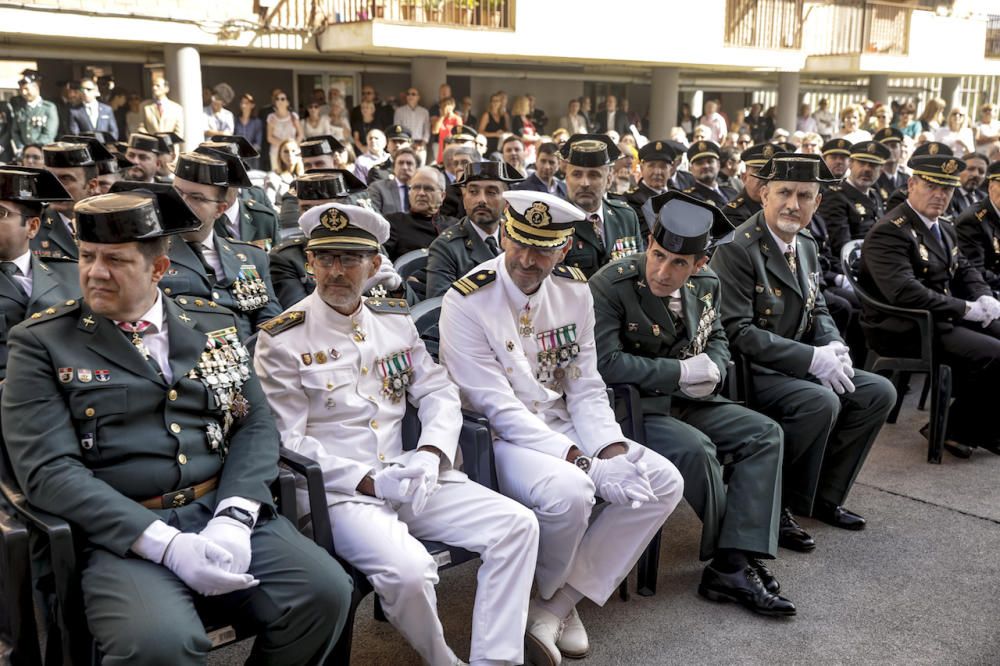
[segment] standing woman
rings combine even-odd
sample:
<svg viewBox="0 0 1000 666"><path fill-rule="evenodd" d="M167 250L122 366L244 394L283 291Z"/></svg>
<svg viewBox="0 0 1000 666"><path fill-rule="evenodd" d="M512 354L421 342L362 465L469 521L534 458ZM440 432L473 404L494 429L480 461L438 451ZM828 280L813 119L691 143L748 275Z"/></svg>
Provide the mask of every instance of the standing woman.
<svg viewBox="0 0 1000 666"><path fill-rule="evenodd" d="M240 114L235 118L234 134L246 138L256 151L260 153L264 137L264 121L257 116L254 96L248 93L244 93L239 100ZM258 168L259 158L247 159L247 164L253 168Z"/></svg>
<svg viewBox="0 0 1000 666"><path fill-rule="evenodd" d="M536 127L530 116L529 103L527 97L519 96L514 98L511 111L511 131L520 138L525 147L524 164L529 165L534 164L536 157L536 147L541 142L541 138L537 131Z"/></svg>
<svg viewBox="0 0 1000 666"><path fill-rule="evenodd" d="M929 131L933 132L941 128L943 121L943 116L946 103L943 98L930 98L926 104L923 112L918 119L921 125L921 131L925 132Z"/></svg>
<svg viewBox="0 0 1000 666"><path fill-rule="evenodd" d="M276 89L272 99L274 111L267 116L266 124L267 128L267 140L270 147L270 163L273 167L278 164L278 154L280 145L287 139L292 139L301 142L304 137L298 114L290 110L290 103L284 90Z"/></svg>
<svg viewBox="0 0 1000 666"><path fill-rule="evenodd" d="M487 155L498 151L500 138L506 133L510 131L510 120L506 111L503 107L503 97L498 93L491 96L488 111L481 116L479 126L479 133L487 138Z"/></svg>
<svg viewBox="0 0 1000 666"><path fill-rule="evenodd" d="M330 127L330 135L335 138L343 144L348 144L352 141L351 130L342 98L337 97L332 100L330 104L330 113L329 117Z"/></svg>
<svg viewBox="0 0 1000 666"><path fill-rule="evenodd" d="M353 135L353 139L357 154L361 154L367 150L367 133L373 129L383 129L378 126L376 118L376 109L373 101L367 100L363 100L360 105L361 116L358 122L358 126L354 128Z"/></svg>
<svg viewBox="0 0 1000 666"><path fill-rule="evenodd" d="M995 117L995 107L992 103L987 103L982 105L979 112L980 116L979 121L975 126L974 132L977 146L989 145L1000 139L1000 122Z"/></svg>
<svg viewBox="0 0 1000 666"><path fill-rule="evenodd" d="M446 141L450 138L454 127L463 125L462 117L455 112L456 102L454 98L449 96L440 100L439 105L440 115L434 117L434 121L431 125L430 130L430 135L438 137L437 163L442 165Z"/></svg>
<svg viewBox="0 0 1000 666"><path fill-rule="evenodd" d="M957 107L950 110L947 120L947 125L938 129L935 133L935 140L944 144L951 148L956 158L961 158L967 154L975 152L975 141L972 128L967 125L964 109Z"/></svg>
<svg viewBox="0 0 1000 666"><path fill-rule="evenodd" d="M327 135L331 135L331 124L329 116L322 114L322 107L319 102L313 101L308 104L307 111L308 115L303 124L303 130L305 138L310 138L316 136Z"/></svg>
<svg viewBox="0 0 1000 666"><path fill-rule="evenodd" d="M278 146L278 162L272 162L272 171L268 172L264 189L267 196L273 206L280 207L281 199L288 191L293 181L304 172L299 145L295 139L287 139Z"/></svg>

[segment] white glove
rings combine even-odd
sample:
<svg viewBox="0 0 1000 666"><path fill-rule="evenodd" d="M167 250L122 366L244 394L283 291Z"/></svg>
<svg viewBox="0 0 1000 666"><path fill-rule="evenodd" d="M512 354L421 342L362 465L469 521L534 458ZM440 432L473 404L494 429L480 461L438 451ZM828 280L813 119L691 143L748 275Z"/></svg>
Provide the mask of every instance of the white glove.
<svg viewBox="0 0 1000 666"><path fill-rule="evenodd" d="M179 533L171 541L164 554L163 564L195 592L207 596L220 595L257 586L260 582L249 574L229 573L233 565L233 556L224 548L199 534L189 533Z"/></svg>
<svg viewBox="0 0 1000 666"><path fill-rule="evenodd" d="M404 466L393 465L385 468L375 474L373 479L375 495L377 498L401 504L411 503L414 515L418 514L423 508L426 501L427 493L425 482L425 471L419 466Z"/></svg>
<svg viewBox="0 0 1000 666"><path fill-rule="evenodd" d="M821 379L840 368L843 364L837 352L837 349L828 345L819 347L815 347L808 372L816 377Z"/></svg>
<svg viewBox="0 0 1000 666"><path fill-rule="evenodd" d="M695 384L685 383L680 383L680 392L687 396L696 399L704 398L712 395L718 385L717 381L710 380L705 382Z"/></svg>
<svg viewBox="0 0 1000 666"><path fill-rule="evenodd" d="M824 346L814 348L813 356L808 373L818 378L823 385L835 391L839 395L852 392L856 389L850 379L855 375L846 346L839 342L833 342Z"/></svg>
<svg viewBox="0 0 1000 666"><path fill-rule="evenodd" d="M826 347L832 348L840 359L845 365L852 366L852 362L850 356L850 350L847 345L839 341L834 341L827 344Z"/></svg>
<svg viewBox="0 0 1000 666"><path fill-rule="evenodd" d="M988 295L983 295L978 298L976 302L981 303L992 321L1000 317L1000 301L993 297Z"/></svg>
<svg viewBox="0 0 1000 666"><path fill-rule="evenodd" d="M362 293L366 293L377 285L382 285L389 291L393 291L399 288L402 283L402 278L395 270L392 262L388 257L382 256L382 261L375 275L368 279L364 285Z"/></svg>
<svg viewBox="0 0 1000 666"><path fill-rule="evenodd" d="M596 487L598 494L608 502L625 505L631 504L632 508L637 508L645 502L658 500L646 476L646 464L639 461L643 454L643 448L633 444L625 454L606 459L592 458L589 474Z"/></svg>
<svg viewBox="0 0 1000 666"><path fill-rule="evenodd" d="M702 353L688 359L680 360L681 371L680 384L698 384L710 381L717 383L721 378L721 374L717 366L706 353Z"/></svg>
<svg viewBox="0 0 1000 666"><path fill-rule="evenodd" d="M424 483L426 491L426 495L428 498L440 487L438 482L441 462L440 456L433 451L417 451L410 459L406 467L416 467L424 470Z"/></svg>
<svg viewBox="0 0 1000 666"><path fill-rule="evenodd" d="M222 567L230 573L242 574L248 571L251 560L251 536L252 530L244 524L236 520L223 516L211 519L199 534L229 552L232 557L232 561L228 567Z"/></svg>
<svg viewBox="0 0 1000 666"><path fill-rule="evenodd" d="M854 288L850 281L847 279L845 275L840 274L836 274L834 280L835 286L850 292L854 292Z"/></svg>
<svg viewBox="0 0 1000 666"><path fill-rule="evenodd" d="M846 393L852 393L856 390L851 379L854 375L854 371L852 367L848 366L842 366L824 377L819 377L821 384L833 390L839 395Z"/></svg>

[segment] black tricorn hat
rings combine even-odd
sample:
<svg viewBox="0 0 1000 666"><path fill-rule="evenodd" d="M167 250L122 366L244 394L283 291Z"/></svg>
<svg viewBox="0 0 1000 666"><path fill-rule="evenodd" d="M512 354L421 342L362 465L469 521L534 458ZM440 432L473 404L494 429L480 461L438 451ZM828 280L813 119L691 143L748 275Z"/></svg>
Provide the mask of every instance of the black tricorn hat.
<svg viewBox="0 0 1000 666"><path fill-rule="evenodd" d="M176 177L190 182L227 188L230 184L230 167L226 159L240 161L235 156L229 155L225 157L221 154L217 155L206 154L207 153L197 152L182 153L178 158L174 171ZM238 167L242 168L241 162Z"/></svg>
<svg viewBox="0 0 1000 666"><path fill-rule="evenodd" d="M693 255L705 252L711 248L733 241L735 229L719 208L715 206L680 192L672 190L649 198L642 209L652 229L652 238L667 251L681 255Z"/></svg>
<svg viewBox="0 0 1000 666"><path fill-rule="evenodd" d="M208 142L218 144L229 145L228 151L244 159L249 159L259 157L259 153L245 137L234 135L218 135L209 137Z"/></svg>
<svg viewBox="0 0 1000 666"><path fill-rule="evenodd" d="M0 166L0 200L29 203L40 203L56 201L72 201L71 197L59 180L54 174L43 168L9 165L11 166Z"/></svg>
<svg viewBox="0 0 1000 666"><path fill-rule="evenodd" d="M161 143L161 148L163 153L171 153L173 148L175 145L179 146L184 143L184 139L175 132L170 131L168 132L157 132L155 135Z"/></svg>
<svg viewBox="0 0 1000 666"><path fill-rule="evenodd" d="M837 182L841 179L834 177L820 155L783 153L778 152L774 155L760 170L755 176L763 180L772 181L783 181L829 183Z"/></svg>
<svg viewBox="0 0 1000 666"><path fill-rule="evenodd" d="M522 182L525 177L513 167L503 162L489 161L470 163L466 166L462 177L456 181L456 185L463 186L473 181L498 181L506 183Z"/></svg>
<svg viewBox="0 0 1000 666"><path fill-rule="evenodd" d="M129 136L127 147L156 154L164 154L169 152L164 143L159 137L142 133L134 133Z"/></svg>
<svg viewBox="0 0 1000 666"><path fill-rule="evenodd" d="M93 166L94 161L86 142L67 142L60 141L44 145L43 147L44 162L46 167L66 168Z"/></svg>
<svg viewBox="0 0 1000 666"><path fill-rule="evenodd" d="M560 150L561 155L571 165L586 167L598 167L613 164L622 153L608 136L600 134L574 134L563 144Z"/></svg>
<svg viewBox="0 0 1000 666"><path fill-rule="evenodd" d="M201 222L187 206L170 184L119 181L113 184L109 193L85 199L76 203L74 207L78 237L81 241L105 244L126 243L193 231L201 227Z"/></svg>
<svg viewBox="0 0 1000 666"><path fill-rule="evenodd" d="M90 139L94 139L106 146L116 143L116 141L111 135L106 132L93 130L88 131L81 131L77 134L72 136L84 137ZM59 140L63 140L61 136Z"/></svg>
<svg viewBox="0 0 1000 666"><path fill-rule="evenodd" d="M93 161L100 162L107 160L111 160L115 157L107 148L98 137L83 134L77 135L66 134L59 137L57 142L62 142L74 144L85 144Z"/></svg>
<svg viewBox="0 0 1000 666"><path fill-rule="evenodd" d="M297 178L292 185L298 200L326 200L343 198L366 190L365 184L347 169L314 169Z"/></svg>
<svg viewBox="0 0 1000 666"><path fill-rule="evenodd" d="M194 153L204 155L225 162L227 169L227 185L231 187L251 187L252 183L247 172L245 164L239 156L225 149L225 146L233 144L224 144L202 143L195 149ZM220 145L221 149L216 147Z"/></svg>
<svg viewBox="0 0 1000 666"><path fill-rule="evenodd" d="M341 152L345 149L342 143L334 137L330 135L318 135L310 138L300 143L301 157L318 157L335 153Z"/></svg>

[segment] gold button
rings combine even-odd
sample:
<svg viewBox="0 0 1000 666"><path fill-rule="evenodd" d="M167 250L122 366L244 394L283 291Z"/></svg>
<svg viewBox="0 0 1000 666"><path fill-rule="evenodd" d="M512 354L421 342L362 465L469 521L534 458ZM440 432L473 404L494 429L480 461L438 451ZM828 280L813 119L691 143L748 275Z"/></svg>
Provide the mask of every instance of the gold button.
<svg viewBox="0 0 1000 666"><path fill-rule="evenodd" d="M218 292L214 292L214 290L212 294L213 298L213 299L218 300L220 297Z"/></svg>
<svg viewBox="0 0 1000 666"><path fill-rule="evenodd" d="M179 464L184 465L187 463L188 459L186 455L182 453L183 454L179 454L177 459L179 463Z"/></svg>
<svg viewBox="0 0 1000 666"><path fill-rule="evenodd" d="M334 384L332 382L328 382L326 385L326 387L328 390L332 390L334 388Z"/></svg>
<svg viewBox="0 0 1000 666"><path fill-rule="evenodd" d="M184 305L188 304L188 300L184 298L179 298L178 301L183 305Z"/></svg>
<svg viewBox="0 0 1000 666"><path fill-rule="evenodd" d="M776 296L780 297L781 295L782 297L782 292L780 288L775 288L774 292Z"/></svg>
<svg viewBox="0 0 1000 666"><path fill-rule="evenodd" d="M95 414L95 409L91 407L87 407L85 411L85 415L88 417L93 417Z"/></svg>
<svg viewBox="0 0 1000 666"><path fill-rule="evenodd" d="M373 395L369 395L368 398L371 401L375 402L376 400L375 396Z"/></svg>
<svg viewBox="0 0 1000 666"><path fill-rule="evenodd" d="M378 423L375 419L371 420L370 425L373 430L377 430L378 428Z"/></svg>
<svg viewBox="0 0 1000 666"><path fill-rule="evenodd" d="M168 393L168 398L170 401L174 401L177 399L178 395L177 391L173 389L171 389Z"/></svg>
<svg viewBox="0 0 1000 666"><path fill-rule="evenodd" d="M765 315L770 315L772 314L772 310L769 308L765 310Z"/></svg>
<svg viewBox="0 0 1000 666"><path fill-rule="evenodd" d="M361 370L361 374L363 375L367 375L369 371L368 367L366 366L362 366Z"/></svg>
<svg viewBox="0 0 1000 666"><path fill-rule="evenodd" d="M384 461L385 459L385 455L381 453L377 455L380 461Z"/></svg>
<svg viewBox="0 0 1000 666"><path fill-rule="evenodd" d="M65 305L70 306L74 305L76 301L72 299L65 302Z"/></svg>
<svg viewBox="0 0 1000 666"><path fill-rule="evenodd" d="M170 428L173 433L179 433L181 430L181 426L177 423L170 423Z"/></svg>
<svg viewBox="0 0 1000 666"><path fill-rule="evenodd" d="M171 288L165 288L164 291L167 295L170 295L172 292Z"/></svg>

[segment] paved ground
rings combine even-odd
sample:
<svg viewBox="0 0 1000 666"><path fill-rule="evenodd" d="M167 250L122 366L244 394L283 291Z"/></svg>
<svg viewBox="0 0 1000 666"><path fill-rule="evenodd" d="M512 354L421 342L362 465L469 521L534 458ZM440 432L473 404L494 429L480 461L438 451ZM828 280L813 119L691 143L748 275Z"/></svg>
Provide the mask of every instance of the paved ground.
<svg viewBox="0 0 1000 666"><path fill-rule="evenodd" d="M685 504L666 523L657 595L623 602L615 597L602 609L586 601L580 611L590 634L593 652L582 664L840 664L850 663L1000 665L1000 487L1000 457L978 451L967 461L946 454L942 465L927 465L925 441L916 433L926 417L914 407L920 386L915 386L897 424L884 428L847 504L869 520L869 529L859 533L846 532L807 519L801 522L817 539L818 549L809 555L782 550L772 568L800 612L795 618L779 620L760 617L734 606L709 603L695 593L702 566L696 561L700 522ZM472 563L442 573L439 595L440 613L450 642L460 657L467 658L476 568ZM390 625L373 621L370 596L359 610L352 663L367 666L399 666L421 662ZM237 645L212 655L212 664L242 663L248 646Z"/></svg>

